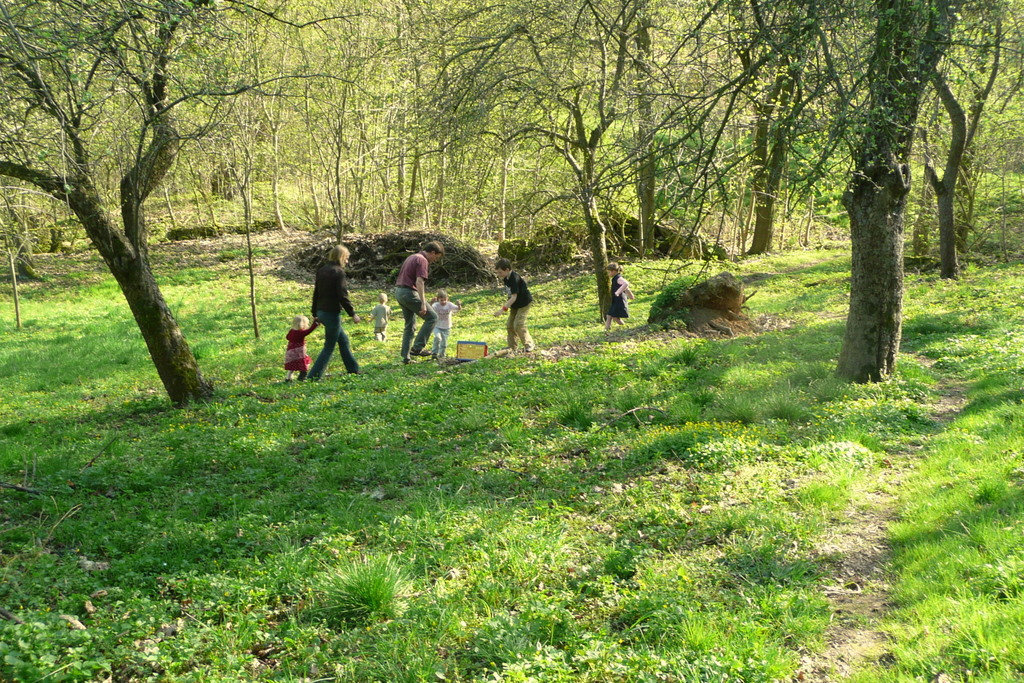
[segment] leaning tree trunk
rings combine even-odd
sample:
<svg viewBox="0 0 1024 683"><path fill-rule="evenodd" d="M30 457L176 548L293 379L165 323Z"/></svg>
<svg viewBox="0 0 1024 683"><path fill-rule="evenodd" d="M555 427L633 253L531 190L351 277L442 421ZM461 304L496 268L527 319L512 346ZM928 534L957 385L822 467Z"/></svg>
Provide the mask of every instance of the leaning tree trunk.
<svg viewBox="0 0 1024 683"><path fill-rule="evenodd" d="M119 284L138 325L158 373L171 401L179 405L208 398L212 393L212 387L203 377L194 356L161 293L147 261L142 259L132 259L115 268L112 261L107 259L107 263Z"/></svg>
<svg viewBox="0 0 1024 683"><path fill-rule="evenodd" d="M260 334L257 311L256 288L253 252L251 239L252 225L252 191L247 165L246 178L240 189L243 197L244 217L244 225L246 241L247 264L249 279L249 298L252 322L255 339L260 339Z"/></svg>
<svg viewBox="0 0 1024 683"><path fill-rule="evenodd" d="M172 402L179 405L208 398L212 393L212 386L203 378L195 358L164 298L153 275L145 249L135 247L114 227L101 207L99 196L93 191L76 188L69 196L69 205L79 219L118 283L141 332L159 376ZM126 232L141 233L142 229L138 224L129 226L128 221L142 222L141 207L136 206L134 211L124 209L121 216L126 222Z"/></svg>

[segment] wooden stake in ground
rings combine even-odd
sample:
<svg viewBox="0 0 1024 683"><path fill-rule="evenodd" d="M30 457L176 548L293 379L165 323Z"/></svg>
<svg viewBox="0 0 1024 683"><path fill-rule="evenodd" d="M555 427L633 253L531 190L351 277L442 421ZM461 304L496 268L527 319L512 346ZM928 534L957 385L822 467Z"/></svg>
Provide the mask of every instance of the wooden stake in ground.
<svg viewBox="0 0 1024 683"><path fill-rule="evenodd" d="M8 251L10 271L13 290L13 295L16 323L16 328L21 330L20 305L17 275L17 269L15 263L13 250L8 245Z"/></svg>

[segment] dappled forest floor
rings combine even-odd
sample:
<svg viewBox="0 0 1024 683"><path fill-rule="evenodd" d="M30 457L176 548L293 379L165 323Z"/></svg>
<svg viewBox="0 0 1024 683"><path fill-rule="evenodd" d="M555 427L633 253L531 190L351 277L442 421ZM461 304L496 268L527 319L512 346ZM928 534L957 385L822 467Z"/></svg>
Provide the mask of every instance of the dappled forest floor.
<svg viewBox="0 0 1024 683"><path fill-rule="evenodd" d="M966 678L977 670L1006 681L1023 672L1024 595L1016 568L1024 552L1022 361L1024 327L1011 306L1024 292L1024 273L1014 266L983 271L958 284L916 275L908 279L904 347L896 376L883 384L851 385L834 377L850 267L844 252L793 253L729 264L739 278L758 275L748 317L763 324L758 334L706 337L642 324L667 278L693 272L667 260L626 264L637 298L626 326L605 335L592 300L593 276L532 279L537 304L529 323L539 350L453 367L425 361L401 365L395 335L378 343L367 325L346 324L364 375L332 374L319 384L284 383L280 362L290 317L307 310L310 287L275 270L284 249L263 241L257 293L261 338L252 333L243 242L234 237L156 248L156 274L216 393L211 401L178 410L168 404L117 287L96 260L77 256L47 266L46 279L25 288L22 331L0 316L0 480L40 493L0 489L0 607L17 620L0 618L0 677L15 680L296 680L300 679L601 682L616 680L880 680ZM453 292L466 306L454 319L453 337L503 345L504 323L492 315L504 298L496 284ZM356 285L352 294L359 312L375 304L378 287Z"/></svg>
<svg viewBox="0 0 1024 683"><path fill-rule="evenodd" d="M151 262L158 274L165 270L192 269L206 269L215 272L231 273L246 267L247 247L245 234L228 234L221 237L161 242L150 245ZM260 276L272 275L284 278L309 278L308 272L292 261L291 256L296 250L322 240L323 235L297 230L272 230L251 234L255 273ZM38 270L45 280L70 284L100 281L109 276L100 255L91 248L71 254L38 254L33 257ZM41 285L32 281L24 281L21 286L31 288Z"/></svg>

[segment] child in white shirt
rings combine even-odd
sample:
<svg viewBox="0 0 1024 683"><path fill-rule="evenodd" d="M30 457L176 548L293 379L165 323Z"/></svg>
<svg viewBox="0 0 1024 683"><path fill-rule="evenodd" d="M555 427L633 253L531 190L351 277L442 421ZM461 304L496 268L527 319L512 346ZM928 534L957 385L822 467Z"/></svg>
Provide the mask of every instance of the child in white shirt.
<svg viewBox="0 0 1024 683"><path fill-rule="evenodd" d="M432 351L432 358L440 359L445 357L447 343L451 328L452 313L462 310L461 302L451 302L445 290L438 290L432 306L437 318L434 330L434 337Z"/></svg>

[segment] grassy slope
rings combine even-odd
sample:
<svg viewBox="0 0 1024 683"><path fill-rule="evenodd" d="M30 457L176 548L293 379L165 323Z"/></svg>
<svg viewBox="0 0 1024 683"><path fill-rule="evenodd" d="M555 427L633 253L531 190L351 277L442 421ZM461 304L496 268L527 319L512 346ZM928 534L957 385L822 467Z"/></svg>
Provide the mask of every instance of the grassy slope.
<svg viewBox="0 0 1024 683"><path fill-rule="evenodd" d="M1020 266L1005 266L970 273L961 284L918 281L908 291L913 304L905 334L908 348L935 361L934 368L950 382L963 382L968 388L968 404L959 416L928 444L923 462L901 496L903 520L892 529L898 580L893 589L898 608L887 621L895 643L891 667L864 672L863 680L931 679L943 672L955 679L1004 681L1020 680L1024 673L1024 464L1024 340L1020 308L1024 286Z"/></svg>
<svg viewBox="0 0 1024 683"><path fill-rule="evenodd" d="M374 342L368 325L353 328L354 349L368 375L334 377L318 385L280 385L283 336L292 315L305 311L309 287L267 278L260 283L263 341L254 341L247 327L246 278L229 254L218 271L165 263L160 272L166 295L219 393L214 402L180 411L168 408L124 304L109 278L83 276L69 284L26 287L23 332L0 320L0 479L46 489L46 497L0 490L0 603L28 623L0 622L0 677L83 681L112 672L118 679L217 680L240 678L370 680L769 680L793 674L802 650L818 648L830 615L819 585L830 564L813 553L815 535L847 504L850 486L894 450L934 430L923 405L934 399L936 379L909 357L895 381L879 386L848 386L831 377L842 331L846 260L832 252L745 262L739 271L780 273L761 281L751 308L792 320L794 327L752 338L718 342L683 338L630 339L557 361L540 357L493 360L441 372L430 363L398 366L396 328L386 348ZM1005 344L1007 329L984 324L970 295L954 303L929 280L913 286L908 326L920 339L916 351L936 355L949 336L979 334L977 343ZM589 302L590 277L534 284L539 303L530 328L541 346L602 338ZM502 344L501 323L488 315L501 301L495 291L464 292L453 336ZM644 318L666 266L651 262L626 271L639 294L633 324ZM921 535L942 536L942 525L921 513L922 528L901 535L901 552L911 556ZM1020 284L1005 271L969 291ZM643 425L622 413L638 406L653 407ZM1014 481L986 495L1017 500ZM368 311L377 292L365 289L355 299ZM88 629L69 629L61 614L77 616ZM930 658L907 647L899 661ZM87 572L80 558L110 566ZM916 596L909 587L900 593L911 610ZM990 387L992 410L1007 403ZM996 607L1019 604L1016 592ZM1020 653L1005 666L1021 670Z"/></svg>

